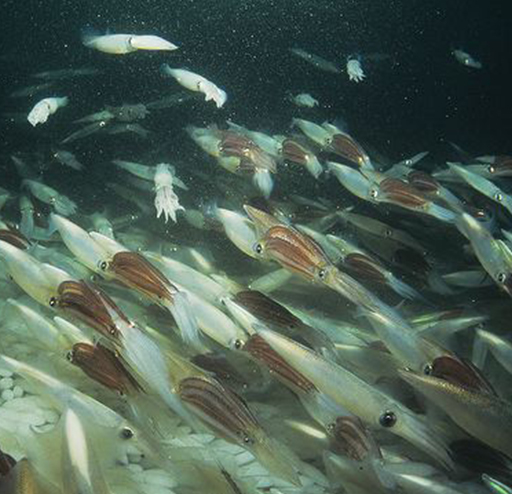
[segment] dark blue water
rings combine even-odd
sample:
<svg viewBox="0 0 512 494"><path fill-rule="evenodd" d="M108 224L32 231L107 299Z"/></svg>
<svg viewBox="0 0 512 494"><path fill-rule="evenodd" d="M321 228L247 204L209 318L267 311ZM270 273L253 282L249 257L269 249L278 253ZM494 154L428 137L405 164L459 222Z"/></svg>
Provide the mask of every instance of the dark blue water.
<svg viewBox="0 0 512 494"><path fill-rule="evenodd" d="M160 143L165 139L179 148L184 139L183 127L190 123L202 125L229 119L268 132L285 133L294 115L319 121L341 117L348 123L351 133L392 160L430 149L439 160L455 157L443 142L449 139L476 155L510 153L511 107L510 77L511 71L506 2L426 1L306 1L302 0L218 1L191 0L173 1L26 1L4 0L0 22L0 41L2 60L0 93L1 111L27 113L35 99L10 99L7 95L16 89L38 82L29 75L44 70L93 66L103 72L99 76L59 82L58 92L71 98L65 114L35 131L27 125L2 125L1 164L6 181L12 169L6 157L13 152L44 150L73 131L70 121L111 105L151 101L179 89L173 81L162 77L158 71L162 62L200 72L227 90L230 100L220 112L212 104L196 104L157 113L145 122ZM89 50L80 43L80 32L86 25L102 30L158 34L181 46L174 53L136 53L117 57ZM345 74L337 75L319 71L288 53L291 47L300 47L341 65L349 54L361 54L367 78L362 84L350 83ZM115 137L76 144L88 152L86 160L97 164L142 151L136 138ZM285 100L286 91L311 91L322 103L321 110L304 113ZM473 70L456 63L449 50L460 46L484 64L483 70ZM366 55L386 55L382 61L370 61Z"/></svg>

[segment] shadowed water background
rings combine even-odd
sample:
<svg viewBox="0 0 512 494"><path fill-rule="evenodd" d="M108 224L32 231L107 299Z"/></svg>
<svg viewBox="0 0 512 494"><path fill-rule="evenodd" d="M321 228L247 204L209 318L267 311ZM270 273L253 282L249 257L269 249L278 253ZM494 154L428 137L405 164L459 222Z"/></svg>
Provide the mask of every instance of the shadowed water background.
<svg viewBox="0 0 512 494"><path fill-rule="evenodd" d="M230 100L220 111L202 100L154 113L142 122L153 133L146 141L129 135L97 135L75 143L69 148L78 153L90 172L79 176L80 193L88 192L87 205L98 207L107 198L100 193L102 184L120 174L109 162L114 158L138 161L145 155L151 165L155 160L184 161L188 167L204 167L206 159L182 131L186 125L224 124L227 119L269 133L287 133L293 116L319 121L342 118L356 137L385 160L396 161L427 149L437 161L457 158L445 141L453 141L474 155L509 153L512 99L509 87L510 63L505 2L485 3L457 1L306 1L302 0L220 1L205 0L159 1L7 1L3 2L0 33L2 64L0 93L1 111L27 113L40 97L56 94L70 96L70 105L44 126L33 129L26 123L17 125L1 121L0 173L7 188L17 186L19 179L10 160L11 153L45 152L78 127L70 122L111 105L146 103L178 91L178 85L158 72L162 62L199 72L226 89ZM86 49L80 42L80 31L87 26L103 31L157 34L178 44L180 49L171 53L133 53L126 56L113 56ZM7 97L13 90L41 82L29 76L40 71L91 66L102 71L96 76L57 81L54 91L21 100ZM361 84L350 83L345 73L339 75L322 72L291 55L289 49L297 46L343 66L348 55L360 54L367 79ZM287 92L310 92L322 103L320 108L312 110L297 108L286 99ZM472 70L457 63L449 51L461 47L483 63L483 70ZM54 163L45 174L57 173L65 192L68 179L76 186L78 178ZM292 187L286 176L278 178L278 187ZM324 186L340 190L333 180Z"/></svg>

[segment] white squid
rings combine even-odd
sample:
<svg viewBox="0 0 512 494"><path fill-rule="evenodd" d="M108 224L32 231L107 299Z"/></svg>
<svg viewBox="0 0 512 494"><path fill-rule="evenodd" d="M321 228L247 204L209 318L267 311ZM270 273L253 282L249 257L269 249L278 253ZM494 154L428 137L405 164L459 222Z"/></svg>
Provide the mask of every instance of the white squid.
<svg viewBox="0 0 512 494"><path fill-rule="evenodd" d="M227 100L227 93L212 82L200 75L183 69L174 69L165 64L163 64L161 69L163 74L173 77L182 86L192 91L204 93L206 102L207 101L213 100L218 108L221 108Z"/></svg>
<svg viewBox="0 0 512 494"><path fill-rule="evenodd" d="M169 216L176 223L176 211L185 209L179 203L178 197L174 191L174 185L186 190L189 188L176 176L174 167L164 163L160 164L155 167L143 165L138 163L119 160L113 160L114 163L121 168L142 179L154 182L154 188L156 195L154 204L157 211L157 219L163 214L167 224Z"/></svg>
<svg viewBox="0 0 512 494"><path fill-rule="evenodd" d="M308 93L301 93L292 97L291 99L293 103L300 107L303 107L312 108L319 105L319 104L318 100Z"/></svg>
<svg viewBox="0 0 512 494"><path fill-rule="evenodd" d="M346 64L346 70L350 80L357 83L363 81L366 76L362 68L360 60L356 58L349 57Z"/></svg>
<svg viewBox="0 0 512 494"><path fill-rule="evenodd" d="M95 33L87 33L82 36L82 42L86 47L110 54L125 54L140 50L149 50L153 51L157 50L172 51L178 49L178 46L164 39L157 36L151 35L115 34L99 35Z"/></svg>
<svg viewBox="0 0 512 494"><path fill-rule="evenodd" d="M27 119L31 125L35 127L35 126L39 124L44 124L48 120L49 116L55 113L58 109L67 105L68 103L68 97L49 97L51 98L46 98L38 102L32 109L28 115Z"/></svg>
<svg viewBox="0 0 512 494"><path fill-rule="evenodd" d="M173 189L174 173L174 168L168 164L162 163L157 165L154 177L155 189L156 194L155 201L155 205L157 212L157 218L159 218L163 213L166 224L169 217L175 222L177 221L176 216L176 212L185 208L179 204L178 197Z"/></svg>

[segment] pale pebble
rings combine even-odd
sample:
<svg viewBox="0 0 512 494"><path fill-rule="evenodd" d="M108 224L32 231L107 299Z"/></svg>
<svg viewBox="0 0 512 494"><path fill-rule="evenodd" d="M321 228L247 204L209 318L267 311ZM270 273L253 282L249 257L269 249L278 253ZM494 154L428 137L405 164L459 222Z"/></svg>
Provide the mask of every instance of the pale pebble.
<svg viewBox="0 0 512 494"><path fill-rule="evenodd" d="M1 398L6 401L11 401L14 397L14 392L10 389L4 389L1 394Z"/></svg>
<svg viewBox="0 0 512 494"><path fill-rule="evenodd" d="M13 389L14 396L15 398L19 398L23 397L24 393L24 389L19 386L15 386Z"/></svg>
<svg viewBox="0 0 512 494"><path fill-rule="evenodd" d="M0 389L3 390L11 389L13 387L14 383L13 379L10 377L5 377L1 379L0 380Z"/></svg>

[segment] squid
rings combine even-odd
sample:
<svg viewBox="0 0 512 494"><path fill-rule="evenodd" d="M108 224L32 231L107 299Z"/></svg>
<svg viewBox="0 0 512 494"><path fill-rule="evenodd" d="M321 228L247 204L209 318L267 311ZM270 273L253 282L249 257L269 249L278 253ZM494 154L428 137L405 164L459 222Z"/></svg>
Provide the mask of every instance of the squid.
<svg viewBox="0 0 512 494"><path fill-rule="evenodd" d="M67 106L69 101L68 97L49 97L51 98L46 98L38 102L32 109L28 115L27 119L32 126L37 126L38 124L42 124L46 123L50 115L56 113L58 109Z"/></svg>
<svg viewBox="0 0 512 494"><path fill-rule="evenodd" d="M122 245L110 238L94 232L88 233L77 225L66 219L57 215L52 215L51 219L69 250L87 267L93 271L108 279L114 279L146 296L172 313L185 340L190 343L198 343L198 327L186 292L181 291L158 269L151 264L143 255L128 250Z"/></svg>
<svg viewBox="0 0 512 494"><path fill-rule="evenodd" d="M290 97L291 101L296 105L300 107L313 108L319 105L319 104L318 100L308 93L300 93L298 94Z"/></svg>
<svg viewBox="0 0 512 494"><path fill-rule="evenodd" d="M30 199L26 195L22 195L19 200L21 217L20 226L20 232L27 238L31 238L33 234L34 230L34 216L35 210L33 205Z"/></svg>
<svg viewBox="0 0 512 494"><path fill-rule="evenodd" d="M297 127L311 140L321 147L321 149L325 149L332 144L332 140L331 133L323 127L313 122L307 120L294 118L292 121L292 126Z"/></svg>
<svg viewBox="0 0 512 494"><path fill-rule="evenodd" d="M96 434L103 439L107 454L111 454L115 457L126 456L128 448L134 447L159 463L168 466L169 462L161 450L161 445L141 431L119 414L102 403L42 371L28 364L4 355L0 355L0 365L21 376L35 386L39 392L50 399L53 404L63 411L72 406L74 411L80 414L80 419L90 427L95 429Z"/></svg>
<svg viewBox="0 0 512 494"><path fill-rule="evenodd" d="M281 149L281 153L284 160L288 162L297 164L305 167L312 176L317 179L323 171L323 168L315 154L296 140L288 138L282 142Z"/></svg>
<svg viewBox="0 0 512 494"><path fill-rule="evenodd" d="M189 188L176 176L175 169L172 165L164 163L159 164L155 167L146 166L137 163L118 160L113 160L114 164L140 178L153 181L156 196L154 202L157 213L157 219L163 214L166 224L170 217L175 223L177 220L176 213L180 210L184 210L184 207L179 204L179 199L173 189L175 184L186 190Z"/></svg>
<svg viewBox="0 0 512 494"><path fill-rule="evenodd" d="M339 251L342 257L344 267L353 273L358 275L358 278L365 278L371 281L387 285L398 294L405 298L412 300L415 299L421 299L421 295L417 291L395 276L380 261L363 250L342 237L331 235L327 235L327 240L333 244Z"/></svg>
<svg viewBox="0 0 512 494"><path fill-rule="evenodd" d="M470 54L460 49L453 49L452 54L459 63L465 66L476 69L482 69L482 63L473 58Z"/></svg>
<svg viewBox="0 0 512 494"><path fill-rule="evenodd" d="M301 463L292 452L276 439L268 435L246 403L236 393L216 379L199 368L176 354L167 353L170 359L171 378L178 395L181 400L193 414L215 434L252 452L261 463L272 473L297 486L301 485L299 473L306 465Z"/></svg>
<svg viewBox="0 0 512 494"><path fill-rule="evenodd" d="M114 239L114 226L105 213L95 212L90 217L94 230L107 237Z"/></svg>
<svg viewBox="0 0 512 494"><path fill-rule="evenodd" d="M245 135L264 151L271 156L275 158L279 158L281 151L281 144L280 140L274 137L268 135L262 132L252 131L246 128L231 121L226 121L230 129L238 133Z"/></svg>
<svg viewBox="0 0 512 494"><path fill-rule="evenodd" d="M156 50L171 51L178 49L178 46L160 37L151 35L115 34L100 35L90 32L85 32L82 37L82 43L87 47L104 53L120 55L142 50L148 50L152 51Z"/></svg>
<svg viewBox="0 0 512 494"><path fill-rule="evenodd" d="M184 210L184 207L179 204L178 196L176 194L173 189L174 173L174 168L167 164L163 163L157 165L154 178L156 195L155 202L155 207L157 211L157 219L163 214L166 224L170 217L175 222L177 221L176 214L178 210Z"/></svg>
<svg viewBox="0 0 512 494"><path fill-rule="evenodd" d="M221 108L227 101L227 93L212 82L202 76L184 69L174 69L165 64L161 68L162 74L173 77L180 85L192 91L204 93L206 102L212 100L216 104L217 108Z"/></svg>
<svg viewBox="0 0 512 494"><path fill-rule="evenodd" d="M16 284L30 296L39 303L47 307L54 307L58 292L58 288L61 283L71 278L65 271L44 263L39 262L32 256L25 251L0 239L0 257L4 262L8 272Z"/></svg>
<svg viewBox="0 0 512 494"><path fill-rule="evenodd" d="M512 251L504 240L495 239L489 231L477 220L468 214L464 213L457 220L456 225L459 231L468 239L475 254L482 266L498 286L510 296L512 296Z"/></svg>
<svg viewBox="0 0 512 494"><path fill-rule="evenodd" d="M350 81L358 83L364 80L366 76L362 68L359 58L348 57L346 64L346 71L348 75Z"/></svg>
<svg viewBox="0 0 512 494"><path fill-rule="evenodd" d="M456 175L460 177L469 185L474 189L495 202L502 205L511 215L512 213L512 197L486 178L459 165L453 164L449 164L449 169Z"/></svg>
<svg viewBox="0 0 512 494"><path fill-rule="evenodd" d="M369 157L365 150L363 148L355 139L332 124L326 122L321 125L331 134L331 141L329 150L342 157L348 161L362 168L366 168L372 170L373 166Z"/></svg>
<svg viewBox="0 0 512 494"><path fill-rule="evenodd" d="M58 150L52 155L56 160L63 165L67 166L80 172L84 167L82 163L80 163L74 154L68 151L64 150Z"/></svg>
<svg viewBox="0 0 512 494"><path fill-rule="evenodd" d="M332 73L339 74L341 71L339 67L333 63L321 57L314 54L309 53L302 49L298 48L293 48L289 50L292 54L304 60L318 69L327 72Z"/></svg>
<svg viewBox="0 0 512 494"><path fill-rule="evenodd" d="M418 213L425 214L447 223L453 223L457 217L456 213L437 204L426 197L424 193L408 183L398 179L386 176L380 173L367 169L359 171L344 165L333 162L328 162L328 166L342 185L359 198L376 204L387 203Z"/></svg>
<svg viewBox="0 0 512 494"><path fill-rule="evenodd" d="M77 204L73 201L64 195L59 193L58 191L43 183L35 180L24 179L22 183L22 187L27 187L34 196L41 201L53 207L57 213L65 216L69 216L75 214L77 209Z"/></svg>
<svg viewBox="0 0 512 494"><path fill-rule="evenodd" d="M273 181L272 174L277 173L277 164L275 159L263 150L249 138L243 135L230 131L226 131L221 134L222 137L219 146L220 156L230 159L238 159L237 171L242 172L246 171L253 174L253 182L266 198L270 197L273 187Z"/></svg>
<svg viewBox="0 0 512 494"><path fill-rule="evenodd" d="M512 455L512 404L498 396L481 375L465 364L452 359L443 364L440 371L433 370L430 375L418 374L410 370L398 370L402 378L416 389L435 403L449 415L455 423L471 435L508 456Z"/></svg>
<svg viewBox="0 0 512 494"><path fill-rule="evenodd" d="M403 438L428 454L444 466L448 467L452 466L447 447L438 437L423 417L413 412L400 403L363 380L345 368L326 359L311 350L276 332L258 327L257 332L266 341L268 345L293 367L300 370L301 374L312 383L319 390L324 393L340 406L361 419L365 424L382 430L386 430Z"/></svg>
<svg viewBox="0 0 512 494"><path fill-rule="evenodd" d="M215 130L211 128L203 128L195 127L190 125L185 128L186 132L197 145L206 153L213 157L218 158L220 155L220 146L221 138Z"/></svg>

